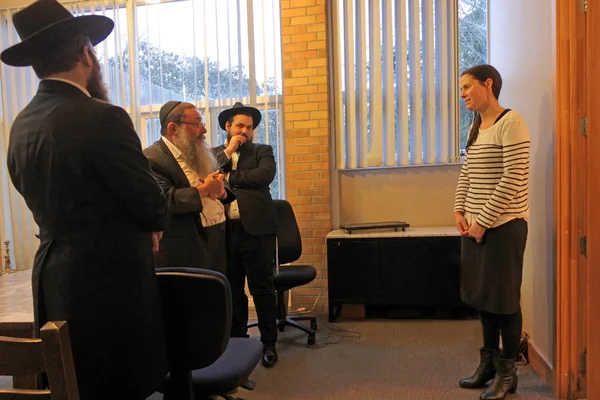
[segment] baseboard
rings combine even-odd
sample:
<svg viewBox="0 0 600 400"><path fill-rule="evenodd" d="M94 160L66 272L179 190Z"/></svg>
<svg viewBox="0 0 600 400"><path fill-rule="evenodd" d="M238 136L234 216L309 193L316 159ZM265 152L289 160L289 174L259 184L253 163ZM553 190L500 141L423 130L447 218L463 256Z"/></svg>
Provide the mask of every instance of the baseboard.
<svg viewBox="0 0 600 400"><path fill-rule="evenodd" d="M555 391L555 375L553 367L549 364L547 360L541 355L532 339L529 339L527 348L528 354L528 360L533 369L543 382L545 384L551 387L554 393Z"/></svg>

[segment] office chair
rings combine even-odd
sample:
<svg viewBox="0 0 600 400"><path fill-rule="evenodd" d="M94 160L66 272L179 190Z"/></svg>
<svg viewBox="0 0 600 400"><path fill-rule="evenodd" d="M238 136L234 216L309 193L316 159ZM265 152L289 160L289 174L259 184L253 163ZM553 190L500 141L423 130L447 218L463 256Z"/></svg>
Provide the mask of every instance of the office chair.
<svg viewBox="0 0 600 400"><path fill-rule="evenodd" d="M168 267L156 269L161 299L170 371L162 390L165 399L197 399L217 395L229 400L236 399L228 394L241 386L251 390L255 385L248 378L262 357L262 345L258 340L250 338L230 338L232 313L230 288L227 279L221 273L203 269L180 267Z"/></svg>
<svg viewBox="0 0 600 400"><path fill-rule="evenodd" d="M0 389L0 400L19 399L46 399L79 400L79 394L67 323L64 321L46 322L40 331L41 339L26 339L0 336L0 375L28 375L46 372L48 380L49 389L45 390L19 389Z"/></svg>
<svg viewBox="0 0 600 400"><path fill-rule="evenodd" d="M285 200L274 200L279 227L277 235L276 258L276 271L274 282L277 295L278 319L277 324L280 332L284 331L286 326L297 328L307 333L308 337L307 343L311 345L315 344L315 336L317 328L316 316L288 316L286 307L285 294L289 290L312 282L316 276L316 269L310 265L300 264L286 265L299 259L302 253L302 242L297 222L292 208L289 202ZM309 320L310 328L297 322ZM258 322L252 322L248 327L258 326Z"/></svg>

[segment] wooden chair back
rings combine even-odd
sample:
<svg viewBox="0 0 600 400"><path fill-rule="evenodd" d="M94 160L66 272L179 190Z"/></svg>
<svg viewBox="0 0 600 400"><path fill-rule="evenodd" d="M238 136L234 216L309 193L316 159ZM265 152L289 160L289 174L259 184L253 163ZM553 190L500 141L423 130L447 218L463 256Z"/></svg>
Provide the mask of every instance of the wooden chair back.
<svg viewBox="0 0 600 400"><path fill-rule="evenodd" d="M17 376L46 373L49 386L48 390L18 389L0 389L0 400L79 400L79 396L68 328L66 321L51 322L45 324L40 331L41 339L26 339L0 336L0 375Z"/></svg>

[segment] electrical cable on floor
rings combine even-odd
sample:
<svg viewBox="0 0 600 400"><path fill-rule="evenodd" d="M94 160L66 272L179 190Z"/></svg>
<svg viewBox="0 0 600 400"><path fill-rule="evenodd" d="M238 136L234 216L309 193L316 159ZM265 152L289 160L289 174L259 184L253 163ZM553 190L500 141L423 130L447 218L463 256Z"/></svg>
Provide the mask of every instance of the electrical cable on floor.
<svg viewBox="0 0 600 400"><path fill-rule="evenodd" d="M349 330L339 327L335 327L331 325L324 322L321 315L319 315L318 318L320 322L318 326L321 327L325 326L325 328L329 330L325 336L317 339L314 345L307 345L307 347L314 349L320 349L325 347L328 345L338 344L342 342L345 338L361 339L362 336L360 332L356 331Z"/></svg>
<svg viewBox="0 0 600 400"><path fill-rule="evenodd" d="M313 312L318 302L321 297L323 290L323 286L321 286L320 289L319 294L309 311L302 307L296 310L288 313L290 315L297 315L308 314ZM323 245L322 258L321 271L323 271L325 266L325 253L326 247L327 246Z"/></svg>
<svg viewBox="0 0 600 400"><path fill-rule="evenodd" d="M315 349L323 348L330 344L336 344L340 343L347 338L361 339L361 335L360 332L348 330L340 327L336 327L324 322L321 315L317 316L320 322L318 325L317 333L324 325L328 331L325 336L317 339L316 340L314 345L306 345L310 348ZM311 308L307 310L303 307L288 313L289 316L308 314L313 313L316 306L323 293L324 286L321 286L319 293ZM321 271L325 271L325 254L326 246L323 244Z"/></svg>

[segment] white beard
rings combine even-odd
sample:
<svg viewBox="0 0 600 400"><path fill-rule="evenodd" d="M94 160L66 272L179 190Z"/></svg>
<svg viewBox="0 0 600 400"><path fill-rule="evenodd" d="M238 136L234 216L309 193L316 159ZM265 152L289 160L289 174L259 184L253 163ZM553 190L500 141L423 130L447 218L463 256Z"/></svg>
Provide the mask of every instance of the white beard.
<svg viewBox="0 0 600 400"><path fill-rule="evenodd" d="M191 168L197 173L200 178L204 178L216 170L216 160L212 152L208 147L201 135L193 139L192 139L183 126L180 126L174 140L173 144L182 152L182 156L187 164Z"/></svg>

